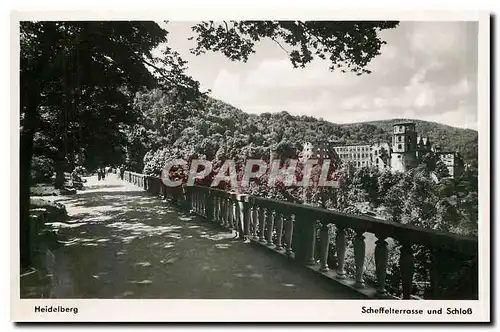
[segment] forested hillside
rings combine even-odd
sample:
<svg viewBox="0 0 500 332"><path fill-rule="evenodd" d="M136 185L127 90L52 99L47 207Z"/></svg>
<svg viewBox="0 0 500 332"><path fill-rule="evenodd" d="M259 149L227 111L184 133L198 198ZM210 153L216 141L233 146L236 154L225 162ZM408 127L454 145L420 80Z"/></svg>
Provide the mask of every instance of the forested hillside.
<svg viewBox="0 0 500 332"><path fill-rule="evenodd" d="M238 160L243 160L249 157L261 157L269 154L271 149L275 149L281 155L293 154L304 141L328 141L340 144L372 143L380 141L390 141L392 124L402 119L350 124L337 124L308 116L293 116L285 111L259 114L248 114L228 104L216 99L207 97L198 105L187 105L174 102L175 97L156 90L138 94L135 100L135 107L143 121L129 131L129 156L131 165L135 170L155 173L159 171L160 162L166 149L175 149L174 153L204 156L209 160L231 158ZM467 163L474 163L477 158L477 132L473 130L456 128L436 123L417 120L411 120L416 122L419 135L429 136L432 142L441 146L445 149L456 150L462 153ZM145 155L146 166L142 163Z"/></svg>
<svg viewBox="0 0 500 332"><path fill-rule="evenodd" d="M415 122L417 132L422 136L429 136L433 144L437 144L446 150L459 151L467 162L472 163L477 162L478 140L478 134L477 130L458 128L434 122L410 119L393 119L391 120L385 120L353 124L353 126L364 125L362 124L374 125L382 129L386 132L390 132L394 123L401 121L408 121Z"/></svg>

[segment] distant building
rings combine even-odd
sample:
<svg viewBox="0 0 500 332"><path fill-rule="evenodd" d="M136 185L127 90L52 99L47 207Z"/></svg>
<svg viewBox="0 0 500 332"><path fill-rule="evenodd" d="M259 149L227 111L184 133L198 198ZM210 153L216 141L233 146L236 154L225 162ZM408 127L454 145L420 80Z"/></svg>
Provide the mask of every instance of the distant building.
<svg viewBox="0 0 500 332"><path fill-rule="evenodd" d="M303 149L299 156L301 160L316 159L333 159L335 156L335 152L334 147L331 146L330 143L321 142L315 143L307 142L303 144Z"/></svg>
<svg viewBox="0 0 500 332"><path fill-rule="evenodd" d="M350 164L356 167L373 166L377 167L381 170L386 169L403 172L418 165L418 159L426 153L432 151L438 154L447 167L451 177L459 176L464 170L464 164L457 152L443 152L437 147L433 147L428 137L418 136L415 127L415 123L409 122L401 122L393 125L391 144L383 142L372 144L348 145L338 145L338 143L322 142L315 143L307 142L303 144L303 148L299 155L302 161L309 159L322 159L338 157L344 164Z"/></svg>
<svg viewBox="0 0 500 332"><path fill-rule="evenodd" d="M439 146L435 146L432 150L435 154L439 155L440 159L444 163L448 170L449 175L454 178L460 176L464 173L465 169L465 165L461 157L458 152L450 151L443 151Z"/></svg>
<svg viewBox="0 0 500 332"><path fill-rule="evenodd" d="M417 152L417 134L415 128L415 123L399 123L393 125L391 164L391 169L394 171L405 171L417 165L418 164L416 152Z"/></svg>

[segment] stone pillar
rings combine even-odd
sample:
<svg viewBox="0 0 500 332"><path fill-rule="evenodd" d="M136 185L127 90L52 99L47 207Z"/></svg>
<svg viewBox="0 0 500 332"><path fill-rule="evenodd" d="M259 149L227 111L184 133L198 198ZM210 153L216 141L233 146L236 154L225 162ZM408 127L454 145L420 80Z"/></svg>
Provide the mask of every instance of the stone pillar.
<svg viewBox="0 0 500 332"><path fill-rule="evenodd" d="M329 271L328 263L329 245L330 239L329 232L329 228L327 223L323 223L321 226L320 233L320 271L325 272Z"/></svg>
<svg viewBox="0 0 500 332"><path fill-rule="evenodd" d="M268 209L267 218L267 245L271 247L274 246L272 237L274 228L274 224L275 212L274 210Z"/></svg>
<svg viewBox="0 0 500 332"><path fill-rule="evenodd" d="M355 275L355 286L360 288L364 287L364 282L363 278L366 249L365 238L362 230L356 230L356 234L353 240L354 253L356 270Z"/></svg>
<svg viewBox="0 0 500 332"><path fill-rule="evenodd" d="M315 256L316 234L316 220L311 220L313 221L307 224L308 230L308 237L307 235L308 242L306 246L307 253L306 260L306 264L309 265L314 265L316 262Z"/></svg>
<svg viewBox="0 0 500 332"><path fill-rule="evenodd" d="M413 252L410 244L404 243L400 249L400 260L399 264L400 264L403 299L410 299L412 289L413 273Z"/></svg>
<svg viewBox="0 0 500 332"><path fill-rule="evenodd" d="M238 218L235 218L237 223L237 231L241 240L245 240L248 239L248 233L249 225L250 209L248 200L249 196L245 194L237 194L236 197L239 209L239 213Z"/></svg>
<svg viewBox="0 0 500 332"><path fill-rule="evenodd" d="M337 275L337 278L342 279L346 279L345 264L346 239L346 235L345 228L343 227L337 226L335 242L336 247L337 259L337 267L336 271Z"/></svg>
<svg viewBox="0 0 500 332"><path fill-rule="evenodd" d="M209 188L205 196L206 200L205 204L206 210L206 216L209 221L216 221L216 214L215 197L213 193Z"/></svg>
<svg viewBox="0 0 500 332"><path fill-rule="evenodd" d="M375 234L378 240L376 241L375 254L376 273L377 279L377 294L383 297L386 293L386 289L385 289L387 269L388 259L388 243L384 240L387 238L383 235Z"/></svg>
<svg viewBox="0 0 500 332"><path fill-rule="evenodd" d="M267 214L271 212L266 208L260 208L259 211L260 211L259 222L259 230L260 232L259 237L259 241L264 244L266 243L265 235L266 223Z"/></svg>
<svg viewBox="0 0 500 332"><path fill-rule="evenodd" d="M276 243L276 249L281 251L283 248L282 242L283 232L283 215L281 212L277 212L276 218L275 218L277 238Z"/></svg>
<svg viewBox="0 0 500 332"><path fill-rule="evenodd" d="M253 203L253 207L252 214L253 212L252 221L253 221L252 226L252 230L253 238L254 240L258 240L258 235L259 217L259 207Z"/></svg>
<svg viewBox="0 0 500 332"><path fill-rule="evenodd" d="M293 254L292 248L293 230L294 226L293 225L294 217L292 216L288 216L285 220L285 224L286 244L286 255L290 258Z"/></svg>

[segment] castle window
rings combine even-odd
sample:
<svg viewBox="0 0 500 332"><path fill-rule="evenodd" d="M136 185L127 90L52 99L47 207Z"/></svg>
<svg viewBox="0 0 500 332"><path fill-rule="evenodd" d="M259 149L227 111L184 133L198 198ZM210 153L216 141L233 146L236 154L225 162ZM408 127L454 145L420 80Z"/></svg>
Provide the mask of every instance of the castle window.
<svg viewBox="0 0 500 332"><path fill-rule="evenodd" d="M402 149L402 145L400 144L398 144L398 149Z"/></svg>
<svg viewBox="0 0 500 332"><path fill-rule="evenodd" d="M402 140L402 136L398 136L398 142L401 142Z"/></svg>
<svg viewBox="0 0 500 332"><path fill-rule="evenodd" d="M399 158L401 158L401 155L396 156Z"/></svg>
<svg viewBox="0 0 500 332"><path fill-rule="evenodd" d="M378 153L378 151L376 149L374 153L375 153L376 156Z"/></svg>

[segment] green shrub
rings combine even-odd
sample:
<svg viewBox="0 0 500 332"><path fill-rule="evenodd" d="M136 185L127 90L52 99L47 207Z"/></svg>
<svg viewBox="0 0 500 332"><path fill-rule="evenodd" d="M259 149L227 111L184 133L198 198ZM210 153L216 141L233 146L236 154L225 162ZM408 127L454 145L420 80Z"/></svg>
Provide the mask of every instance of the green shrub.
<svg viewBox="0 0 500 332"><path fill-rule="evenodd" d="M60 203L54 202L49 201L41 199L33 199L33 197L30 201L30 208L34 209L41 208L46 209L47 213L48 219L52 221L61 220L67 216L67 211L64 205Z"/></svg>
<svg viewBox="0 0 500 332"><path fill-rule="evenodd" d="M32 166L31 173L32 181L35 183L49 182L54 172L54 162L50 159L44 156L34 156L32 160Z"/></svg>

